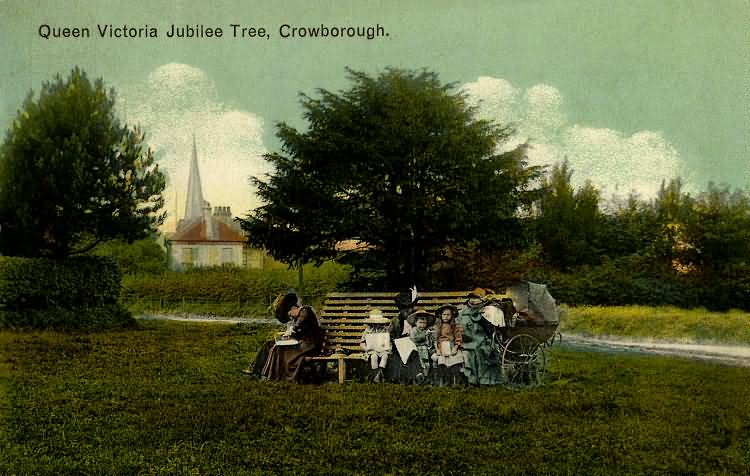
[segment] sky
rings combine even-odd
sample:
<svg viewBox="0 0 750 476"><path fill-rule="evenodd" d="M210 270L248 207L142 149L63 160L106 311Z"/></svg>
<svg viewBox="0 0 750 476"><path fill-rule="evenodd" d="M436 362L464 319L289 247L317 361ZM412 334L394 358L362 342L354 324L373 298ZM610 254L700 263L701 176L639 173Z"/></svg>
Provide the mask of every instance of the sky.
<svg viewBox="0 0 750 476"><path fill-rule="evenodd" d="M237 217L258 205L247 178L271 172L262 154L280 149L274 126L282 121L304 130L299 94L315 95L318 88L338 91L347 88L346 67L375 74L387 66L433 70L467 96L482 117L513 126L518 132L504 148L529 140L529 162L548 166L567 158L577 186L589 180L607 197L638 193L644 200L654 196L662 180L681 176L691 192L704 191L709 181L744 189L750 188L750 2L746 0L614 0L492 0L409 2L386 0L354 1L190 1L44 1L0 0L0 128L7 130L29 90L38 92L42 83L77 66L116 90L118 110L125 121L141 127L169 180L166 192L167 232L183 214L192 138L195 134L205 198L214 206L230 206ZM285 37L295 28L321 27L371 27L381 35L371 39L358 37L336 38ZM222 37L175 38L167 36L173 25L181 29L222 28ZM241 37L240 29L265 28L265 36ZM125 27L134 29L135 37L113 37ZM88 37L71 37L76 29L89 31Z"/></svg>

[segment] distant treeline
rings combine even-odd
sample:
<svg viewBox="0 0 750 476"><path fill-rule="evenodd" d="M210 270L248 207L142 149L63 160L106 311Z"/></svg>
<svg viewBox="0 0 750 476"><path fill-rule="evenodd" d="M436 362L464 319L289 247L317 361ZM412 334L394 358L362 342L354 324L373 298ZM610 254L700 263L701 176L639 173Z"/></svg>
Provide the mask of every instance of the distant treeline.
<svg viewBox="0 0 750 476"><path fill-rule="evenodd" d="M525 279L548 284L557 299L567 304L616 305L639 304L750 310L750 197L748 192L709 184L706 191L693 195L685 191L680 179L664 183L654 199L645 200L632 196L618 204L603 206L599 192L591 183L574 190L567 162L553 167L544 183L544 194L529 213L515 223L515 240L502 250L468 246L447 249L431 268L424 283L416 283L423 289L468 289L477 285L502 289L513 281ZM219 270L164 274L166 260L155 245L137 243L134 247L110 246L108 253L124 265L126 292L151 297L202 297L266 301L268 294L297 285L297 272L280 270L244 272ZM359 290L386 290L376 263L351 267L329 263L320 271L309 265L306 274L306 294L321 294L336 289Z"/></svg>
<svg viewBox="0 0 750 476"><path fill-rule="evenodd" d="M709 184L706 191L693 195L686 193L679 178L663 184L654 200L643 200L633 195L621 203L602 207L600 194L590 182L575 191L571 184L571 171L565 162L552 169L546 182L544 194L531 215L522 221L522 232L526 238L518 249L493 253L477 262L485 281L503 283L518 277L548 283L558 300L571 304L617 305L637 304L658 305L665 304L687 307L704 306L711 309L750 309L750 196L747 192ZM502 262L512 263L505 273Z"/></svg>

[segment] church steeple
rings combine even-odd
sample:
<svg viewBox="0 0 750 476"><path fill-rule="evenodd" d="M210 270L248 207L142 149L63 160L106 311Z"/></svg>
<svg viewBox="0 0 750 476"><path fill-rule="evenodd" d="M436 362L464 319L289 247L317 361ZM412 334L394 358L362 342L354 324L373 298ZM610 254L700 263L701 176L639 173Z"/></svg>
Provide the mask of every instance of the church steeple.
<svg viewBox="0 0 750 476"><path fill-rule="evenodd" d="M183 219L186 221L203 216L204 201L198 165L195 136L193 133L193 144L192 155L186 200L185 213Z"/></svg>

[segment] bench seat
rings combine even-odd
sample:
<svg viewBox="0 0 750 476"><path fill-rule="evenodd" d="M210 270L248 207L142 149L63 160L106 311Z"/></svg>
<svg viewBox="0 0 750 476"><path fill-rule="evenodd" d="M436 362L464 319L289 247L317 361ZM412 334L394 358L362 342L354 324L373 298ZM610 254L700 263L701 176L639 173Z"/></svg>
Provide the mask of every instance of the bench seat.
<svg viewBox="0 0 750 476"><path fill-rule="evenodd" d="M352 292L348 293L336 292L327 295L318 317L324 336L322 349L319 355L305 357L307 362L319 361L336 362L338 369L338 383L345 383L347 368L346 361L364 361L365 357L360 342L362 334L366 327L365 320L369 315L370 310L377 308L381 310L386 318L393 318L399 314L395 302L398 292ZM416 308L434 312L441 306L447 304L458 306L464 304L468 298L469 291L452 291L448 292L420 292Z"/></svg>

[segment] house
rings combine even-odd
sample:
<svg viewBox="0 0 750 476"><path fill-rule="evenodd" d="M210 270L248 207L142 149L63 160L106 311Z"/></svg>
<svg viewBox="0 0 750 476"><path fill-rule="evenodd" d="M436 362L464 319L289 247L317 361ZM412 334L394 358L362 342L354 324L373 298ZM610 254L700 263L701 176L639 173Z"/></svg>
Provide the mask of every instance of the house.
<svg viewBox="0 0 750 476"><path fill-rule="evenodd" d="M198 266L233 266L249 268L264 268L267 260L270 260L265 252L248 246L245 234L237 222L233 219L230 207L224 206L213 207L204 199L199 171L195 139L194 137L185 211L183 218L178 222L176 232L166 235L166 243L170 269L179 271Z"/></svg>

